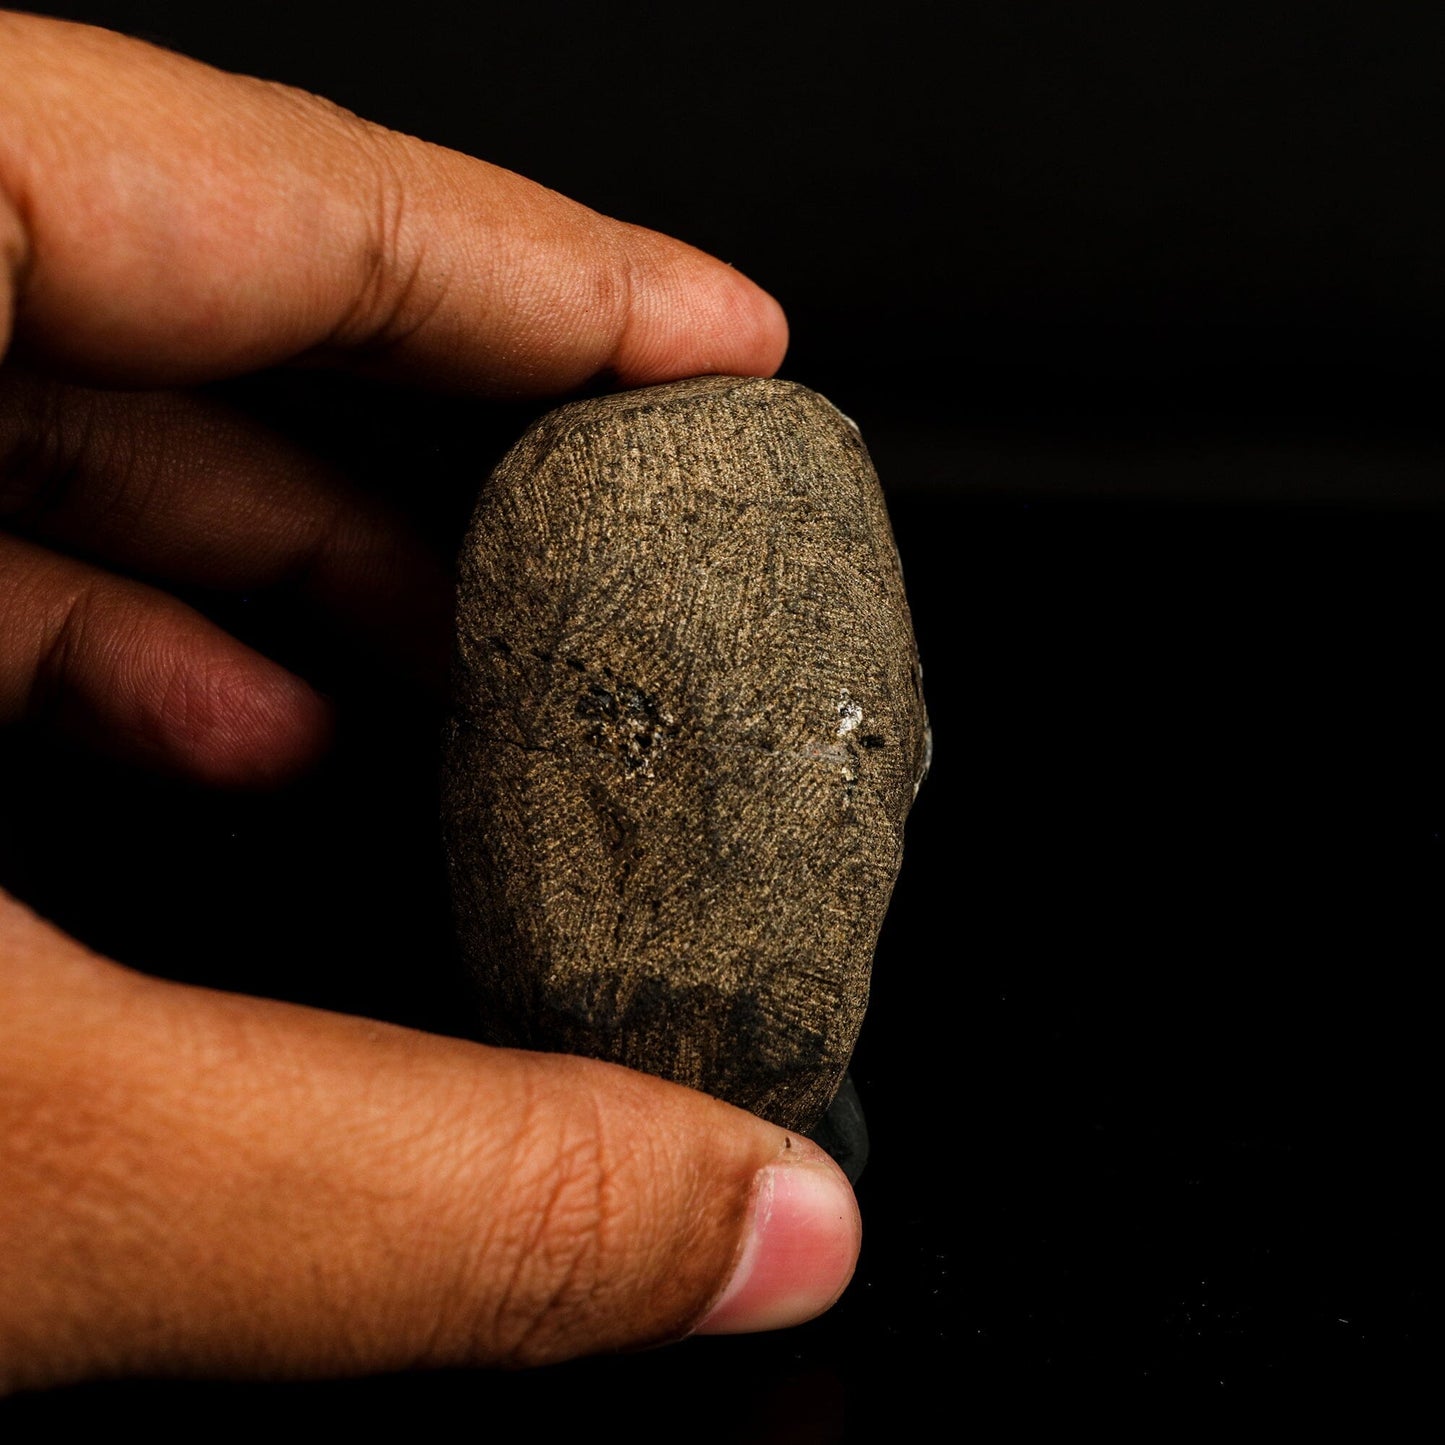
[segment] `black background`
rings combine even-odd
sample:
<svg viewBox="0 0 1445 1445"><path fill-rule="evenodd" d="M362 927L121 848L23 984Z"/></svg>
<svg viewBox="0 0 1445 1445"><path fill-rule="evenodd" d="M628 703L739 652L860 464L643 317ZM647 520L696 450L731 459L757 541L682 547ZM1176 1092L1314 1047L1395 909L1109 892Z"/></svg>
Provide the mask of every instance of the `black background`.
<svg viewBox="0 0 1445 1445"><path fill-rule="evenodd" d="M576 1424L706 1439L804 1440L969 1428L986 1412L1110 1396L1186 1410L1241 1398L1401 1401L1423 1389L1435 1323L1428 1088L1445 809L1437 646L1442 530L1437 341L1445 298L1440 31L1429 7L1370 3L821 5L413 4L388 10L292 3L56 5L230 67L303 85L381 121L507 165L606 211L677 234L732 261L780 296L795 328L786 375L822 389L861 423L888 491L922 648L938 751L877 959L873 1008L854 1065L875 1145L860 1191L868 1238L854 1287L828 1318L781 1337L705 1342L518 1377L465 1374L308 1386L110 1385L10 1403L9 1418L52 1424L93 1410L145 1419L319 1413L340 1422L525 1412L542 1438ZM9 737L0 752L0 879L100 949L158 971L466 1033L469 1024L451 973L434 829L434 712L360 672L279 599L205 600L225 621L320 675L351 706L336 758L315 779L277 799L215 798L137 778L32 737ZM446 544L487 467L524 418L306 377L244 394L407 497Z"/></svg>

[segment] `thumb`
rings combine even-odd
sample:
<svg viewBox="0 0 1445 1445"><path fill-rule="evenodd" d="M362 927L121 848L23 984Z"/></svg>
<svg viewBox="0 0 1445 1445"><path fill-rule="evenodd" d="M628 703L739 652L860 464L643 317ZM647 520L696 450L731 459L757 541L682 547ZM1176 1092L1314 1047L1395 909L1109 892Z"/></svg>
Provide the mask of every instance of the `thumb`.
<svg viewBox="0 0 1445 1445"><path fill-rule="evenodd" d="M343 1016L158 982L103 961L0 895L0 1235L14 1243L0 1254L0 1387L16 1388L107 1374L332 1375L441 1364L531 1364L674 1339L694 1330L739 1331L795 1324L828 1308L850 1279L860 1239L856 1205L841 1172L808 1142L698 1093L592 1060L495 1050Z"/></svg>

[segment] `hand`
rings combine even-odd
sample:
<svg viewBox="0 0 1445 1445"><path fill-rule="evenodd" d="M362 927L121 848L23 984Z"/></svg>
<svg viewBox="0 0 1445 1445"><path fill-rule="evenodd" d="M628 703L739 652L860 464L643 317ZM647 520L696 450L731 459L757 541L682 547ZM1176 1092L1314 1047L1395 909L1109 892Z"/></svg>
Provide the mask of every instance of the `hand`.
<svg viewBox="0 0 1445 1445"><path fill-rule="evenodd" d="M50 721L129 758L220 785L274 784L310 764L326 746L329 707L309 686L160 589L169 583L255 589L284 579L376 634L408 595L417 627L433 615L439 582L431 563L376 504L357 504L333 475L257 427L180 388L298 361L495 397L547 396L604 376L630 386L704 372L771 374L786 337L778 306L739 274L678 242L606 219L495 167L376 128L311 96L210 69L101 31L0 12L0 525L0 721ZM346 1017L161 982L101 959L0 893L0 1387L130 1372L292 1375L370 1371L422 1363L531 1363L711 1330L763 1329L800 1321L826 1308L846 1284L859 1246L857 1209L841 1173L808 1142L691 1091L589 1060L492 1050Z"/></svg>

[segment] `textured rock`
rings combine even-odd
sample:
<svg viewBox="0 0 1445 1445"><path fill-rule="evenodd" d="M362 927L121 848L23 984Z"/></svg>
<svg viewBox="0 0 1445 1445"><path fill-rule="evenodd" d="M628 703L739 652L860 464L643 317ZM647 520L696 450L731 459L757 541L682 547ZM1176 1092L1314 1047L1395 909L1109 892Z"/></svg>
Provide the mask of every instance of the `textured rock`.
<svg viewBox="0 0 1445 1445"><path fill-rule="evenodd" d="M447 738L443 818L461 944L479 986L486 1030L495 1042L600 1056L690 1084L800 1131L813 1127L842 1081L866 1007L873 950L901 858L904 821L926 765L927 731L911 623L882 496L857 429L822 397L789 382L713 377L568 404L542 418L503 460L482 492L461 557L454 711Z"/></svg>

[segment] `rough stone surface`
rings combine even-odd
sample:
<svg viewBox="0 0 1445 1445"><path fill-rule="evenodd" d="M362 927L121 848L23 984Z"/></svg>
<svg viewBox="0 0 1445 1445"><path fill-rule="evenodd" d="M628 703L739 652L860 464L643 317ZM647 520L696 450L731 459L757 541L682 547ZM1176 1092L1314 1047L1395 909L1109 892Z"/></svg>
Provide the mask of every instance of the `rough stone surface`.
<svg viewBox="0 0 1445 1445"><path fill-rule="evenodd" d="M901 859L904 821L926 766L927 728L911 623L883 498L858 430L823 398L791 382L711 377L569 404L547 415L522 438L484 486L461 557L454 711L447 736L444 823L460 939L479 986L485 1027L494 1042L598 1056L681 1081L802 1131L815 1125L842 1081L866 1007L873 949Z"/></svg>

